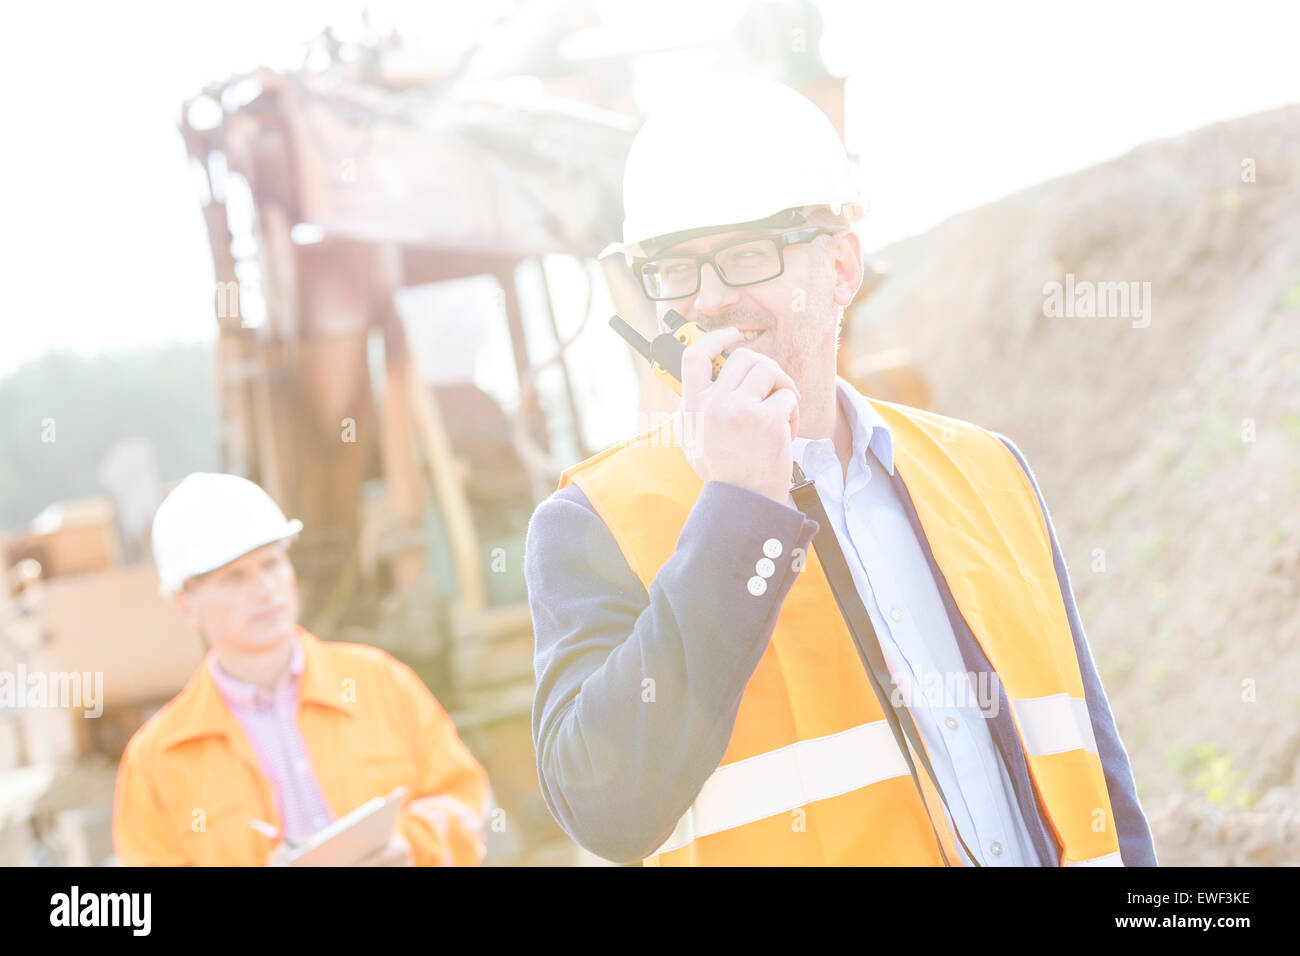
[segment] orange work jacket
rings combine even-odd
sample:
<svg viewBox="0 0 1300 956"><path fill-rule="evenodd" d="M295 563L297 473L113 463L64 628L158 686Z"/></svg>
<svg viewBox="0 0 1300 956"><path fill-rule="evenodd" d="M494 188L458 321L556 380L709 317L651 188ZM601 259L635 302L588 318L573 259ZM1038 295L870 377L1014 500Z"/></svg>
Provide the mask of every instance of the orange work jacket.
<svg viewBox="0 0 1300 956"><path fill-rule="evenodd" d="M450 718L414 671L382 651L366 645L322 641L299 628L305 658L297 714L302 736L327 805L336 819L370 799L406 784L408 791L398 828L412 847L415 865L478 865L485 854L482 832L489 793L487 774L462 743ZM253 830L249 822L255 817L282 827L269 782L248 737L222 697L210 673L211 652L181 692L138 730L125 750L118 770L113 817L113 838L118 859L125 865L265 866L276 841Z"/></svg>

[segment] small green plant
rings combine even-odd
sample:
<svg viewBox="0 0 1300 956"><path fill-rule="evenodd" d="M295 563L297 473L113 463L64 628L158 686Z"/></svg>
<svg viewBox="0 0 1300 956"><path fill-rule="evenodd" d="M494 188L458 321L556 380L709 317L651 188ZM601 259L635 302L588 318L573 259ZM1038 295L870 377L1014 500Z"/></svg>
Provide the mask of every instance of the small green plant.
<svg viewBox="0 0 1300 956"><path fill-rule="evenodd" d="M1135 655L1125 647L1118 646L1101 657L1097 663L1104 680L1108 681L1123 678L1131 672L1136 662Z"/></svg>
<svg viewBox="0 0 1300 956"><path fill-rule="evenodd" d="M1149 723L1143 722L1134 733L1133 740L1133 749L1139 749L1143 748L1150 742L1152 735L1152 729Z"/></svg>
<svg viewBox="0 0 1300 956"><path fill-rule="evenodd" d="M1123 489L1113 493L1108 504L1108 508L1107 517L1116 514L1128 504L1131 497L1131 491L1128 489Z"/></svg>
<svg viewBox="0 0 1300 956"><path fill-rule="evenodd" d="M1295 309L1300 308L1300 279L1296 279L1283 294L1281 302L1282 307L1288 311Z"/></svg>
<svg viewBox="0 0 1300 956"><path fill-rule="evenodd" d="M1283 428L1289 439L1293 441L1300 442L1300 413L1292 412L1287 412L1282 417L1282 422Z"/></svg>
<svg viewBox="0 0 1300 956"><path fill-rule="evenodd" d="M1156 659L1149 664L1146 670L1146 680L1148 688L1153 692L1158 693L1162 687L1169 674L1169 666L1164 660Z"/></svg>
<svg viewBox="0 0 1300 956"><path fill-rule="evenodd" d="M1201 482L1212 470L1209 461L1203 458L1199 458L1185 464L1179 471L1177 475L1179 481L1191 487L1198 486Z"/></svg>
<svg viewBox="0 0 1300 956"><path fill-rule="evenodd" d="M1257 801L1258 795L1244 786L1245 772L1232 767L1232 756L1221 751L1212 744L1202 743L1190 747L1178 742L1169 749L1168 758L1188 783L1190 789L1203 796L1213 805L1247 809Z"/></svg>
<svg viewBox="0 0 1300 956"><path fill-rule="evenodd" d="M1172 541L1177 528L1176 523L1166 520L1158 530L1150 530L1136 547L1135 566L1142 569L1151 567Z"/></svg>
<svg viewBox="0 0 1300 956"><path fill-rule="evenodd" d="M1162 581L1153 581L1149 583L1148 589L1152 611L1157 613L1163 610L1168 603L1172 593L1169 585Z"/></svg>

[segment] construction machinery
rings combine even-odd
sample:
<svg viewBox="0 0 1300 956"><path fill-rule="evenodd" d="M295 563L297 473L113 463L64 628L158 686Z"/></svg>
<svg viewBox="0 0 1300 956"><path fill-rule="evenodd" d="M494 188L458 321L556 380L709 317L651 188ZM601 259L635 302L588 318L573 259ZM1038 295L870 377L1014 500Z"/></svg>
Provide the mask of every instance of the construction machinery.
<svg viewBox="0 0 1300 956"><path fill-rule="evenodd" d="M432 688L489 774L501 825L488 834L488 862L573 862L576 850L551 819L538 790L530 722L533 692L532 629L523 578L524 535L534 506L554 489L560 470L645 422L674 410L675 399L603 324L614 310L645 334L654 334L655 316L622 260L593 257L620 230L622 163L640 120L632 104L630 56L553 52L603 46L561 42L593 28L581 16L539 27L524 17L461 63L413 62L394 36L350 52L327 31L311 46L311 64L289 71L258 69L213 85L183 103L179 127L198 187L213 259L221 470L252 478L305 527L292 552L302 591L303 625L321 638L374 643L410 664ZM45 563L9 590L32 639L65 663L88 660L111 677L110 712L96 740L46 748L45 761L98 751L115 760L132 729L181 687L203 650L156 594L153 568L107 553L75 568L32 532L8 556ZM875 394L918 405L905 358L891 355L864 371L843 364L840 372ZM790 80L818 102L843 132L843 80L804 68ZM725 65L753 69L760 21L743 20ZM98 863L105 817L100 806L97 850L65 855ZM132 556L141 560L141 529L132 523ZM609 404L628 414L596 421ZM109 548L91 532L75 531L98 548Z"/></svg>

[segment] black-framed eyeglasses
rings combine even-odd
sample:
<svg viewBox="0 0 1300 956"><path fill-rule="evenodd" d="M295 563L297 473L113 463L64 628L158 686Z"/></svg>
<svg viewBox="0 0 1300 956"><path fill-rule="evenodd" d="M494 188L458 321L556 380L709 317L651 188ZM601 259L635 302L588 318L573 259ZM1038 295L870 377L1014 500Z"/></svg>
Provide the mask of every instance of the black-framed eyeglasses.
<svg viewBox="0 0 1300 956"><path fill-rule="evenodd" d="M684 253L634 261L633 268L646 295L653 301L676 300L694 295L699 291L702 265L710 263L721 282L732 287L746 286L774 279L784 273L784 248L790 245L808 242L823 234L833 234L833 230L822 227L812 227L773 235L746 238L707 253L691 254Z"/></svg>

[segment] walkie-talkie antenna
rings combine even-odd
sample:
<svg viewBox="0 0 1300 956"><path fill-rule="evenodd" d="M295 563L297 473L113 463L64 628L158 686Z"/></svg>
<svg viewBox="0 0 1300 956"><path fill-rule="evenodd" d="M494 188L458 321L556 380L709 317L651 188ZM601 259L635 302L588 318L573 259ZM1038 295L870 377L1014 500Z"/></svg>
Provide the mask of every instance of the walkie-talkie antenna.
<svg viewBox="0 0 1300 956"><path fill-rule="evenodd" d="M645 338L618 315L614 314L609 321L609 325L648 361L653 361L651 342Z"/></svg>

